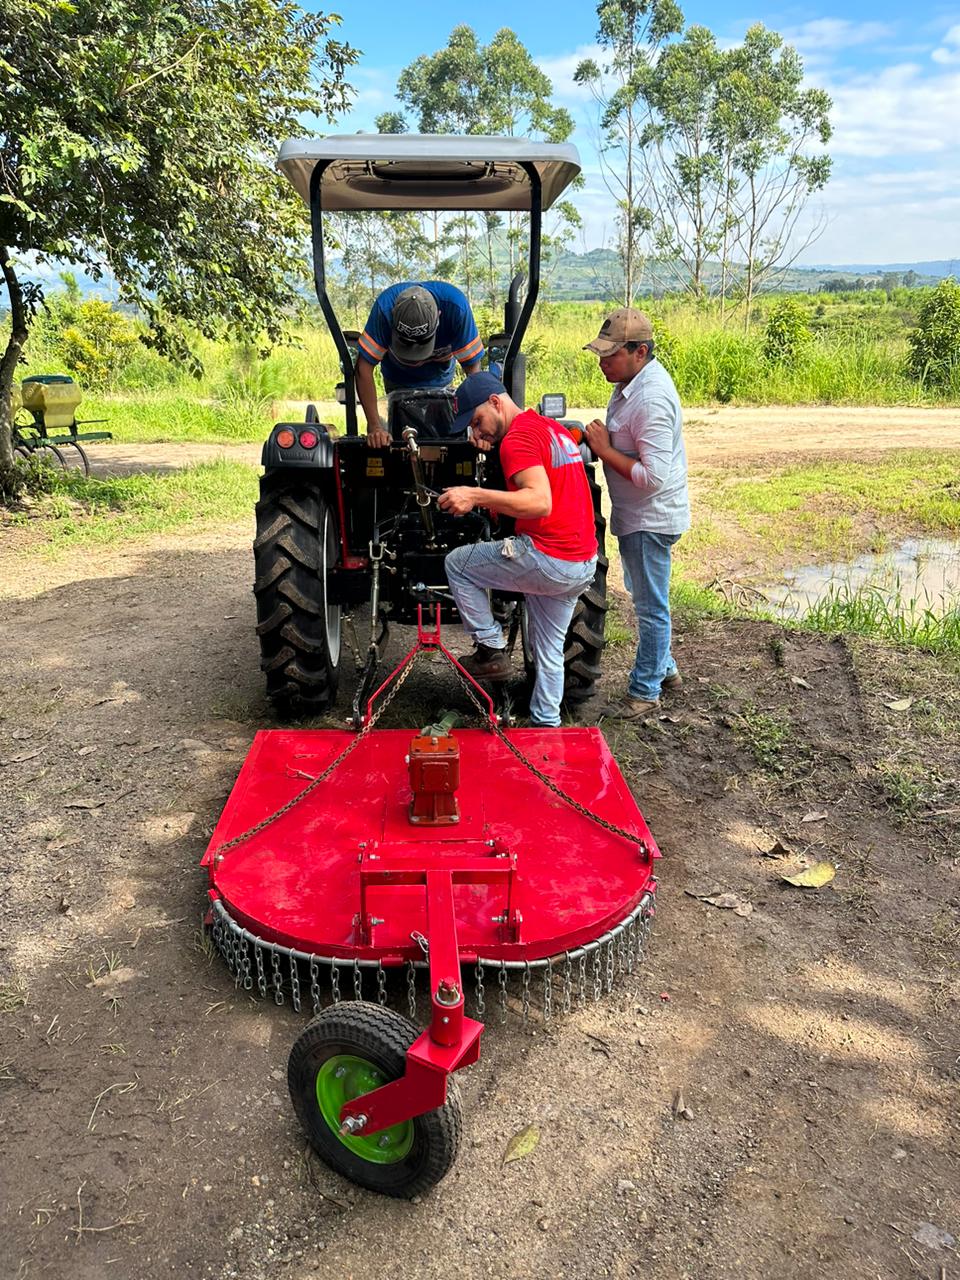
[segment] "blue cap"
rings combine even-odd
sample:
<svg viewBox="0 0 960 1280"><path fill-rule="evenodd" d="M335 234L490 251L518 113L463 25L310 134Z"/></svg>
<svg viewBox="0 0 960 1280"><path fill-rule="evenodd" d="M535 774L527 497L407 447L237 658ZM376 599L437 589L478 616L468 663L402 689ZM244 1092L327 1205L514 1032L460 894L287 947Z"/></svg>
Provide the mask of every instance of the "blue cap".
<svg viewBox="0 0 960 1280"><path fill-rule="evenodd" d="M454 404L455 417L450 434L459 434L467 431L476 408L487 401L494 394L507 395L505 385L490 371L480 371L465 378L456 389Z"/></svg>

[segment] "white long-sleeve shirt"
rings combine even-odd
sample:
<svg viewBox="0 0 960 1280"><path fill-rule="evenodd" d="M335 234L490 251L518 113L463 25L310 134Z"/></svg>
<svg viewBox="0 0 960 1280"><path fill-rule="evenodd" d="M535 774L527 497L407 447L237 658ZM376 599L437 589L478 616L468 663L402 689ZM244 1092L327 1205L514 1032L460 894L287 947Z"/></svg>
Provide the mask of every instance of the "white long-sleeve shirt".
<svg viewBox="0 0 960 1280"><path fill-rule="evenodd" d="M636 460L630 478L622 476L607 464L604 469L612 504L610 531L617 536L643 531L679 535L690 528L690 512L687 482L687 463L682 431L682 411L677 391L669 374L657 359L652 359L629 382L617 385L608 404L606 423L614 449Z"/></svg>

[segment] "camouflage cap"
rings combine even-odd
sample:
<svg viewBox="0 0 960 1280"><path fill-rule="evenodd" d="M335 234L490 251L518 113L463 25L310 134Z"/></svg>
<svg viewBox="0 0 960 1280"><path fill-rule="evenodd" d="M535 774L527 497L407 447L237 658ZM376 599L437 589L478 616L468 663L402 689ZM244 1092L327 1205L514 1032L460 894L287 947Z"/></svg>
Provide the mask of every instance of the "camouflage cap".
<svg viewBox="0 0 960 1280"><path fill-rule="evenodd" d="M653 337L651 321L643 312L634 308L623 308L615 311L604 320L597 338L583 348L602 357L614 354L629 342L651 342Z"/></svg>

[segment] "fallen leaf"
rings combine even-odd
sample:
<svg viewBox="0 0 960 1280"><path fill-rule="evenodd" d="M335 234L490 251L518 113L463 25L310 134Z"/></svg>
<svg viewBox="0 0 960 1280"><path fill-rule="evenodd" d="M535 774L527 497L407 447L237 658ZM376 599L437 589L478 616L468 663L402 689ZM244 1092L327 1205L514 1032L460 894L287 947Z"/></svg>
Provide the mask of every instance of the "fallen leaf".
<svg viewBox="0 0 960 1280"><path fill-rule="evenodd" d="M534 1150L540 1140L540 1131L536 1125L530 1124L513 1135L507 1145L501 1163L501 1167L511 1162L524 1158Z"/></svg>
<svg viewBox="0 0 960 1280"><path fill-rule="evenodd" d="M825 820L829 815L827 811L814 810L807 813L800 819L801 823L805 823Z"/></svg>
<svg viewBox="0 0 960 1280"><path fill-rule="evenodd" d="M67 802L63 807L86 810L94 810L103 806L107 803L106 798L98 800L82 800Z"/></svg>
<svg viewBox="0 0 960 1280"><path fill-rule="evenodd" d="M6 767L12 764L25 762L38 756L46 749L42 747L25 752L19 754L0 761L0 767Z"/></svg>
<svg viewBox="0 0 960 1280"><path fill-rule="evenodd" d="M948 1232L932 1223L924 1222L919 1225L917 1230L913 1234L912 1239L927 1248L939 1249L952 1247L955 1242L954 1237Z"/></svg>
<svg viewBox="0 0 960 1280"><path fill-rule="evenodd" d="M720 885L712 881L708 881L698 885L693 885L685 888L684 893L699 900L707 899L715 896L721 893L722 889Z"/></svg>
<svg viewBox="0 0 960 1280"><path fill-rule="evenodd" d="M781 874L781 880L796 887L809 888L819 888L832 881L836 873L836 867L825 860L790 875Z"/></svg>
<svg viewBox="0 0 960 1280"><path fill-rule="evenodd" d="M885 702L885 706L890 709L898 712L908 710L912 705L914 700L913 697L907 697L902 699Z"/></svg>
<svg viewBox="0 0 960 1280"><path fill-rule="evenodd" d="M686 1106L682 1089L678 1088L674 1094L672 1105L672 1114L675 1119L679 1118L681 1113Z"/></svg>
<svg viewBox="0 0 960 1280"><path fill-rule="evenodd" d="M77 754L82 757L94 753L98 748L94 745L89 745L82 747L78 750Z"/></svg>
<svg viewBox="0 0 960 1280"><path fill-rule="evenodd" d="M747 917L753 912L753 905L733 892L726 892L716 896L703 899L709 904L721 909L733 910L738 916Z"/></svg>
<svg viewBox="0 0 960 1280"><path fill-rule="evenodd" d="M792 856L794 852L793 848L785 841L781 838L777 838L772 846L766 850L760 850L762 856L770 858L781 858L787 856Z"/></svg>
<svg viewBox="0 0 960 1280"><path fill-rule="evenodd" d="M810 689L811 685L806 680L801 677L795 676L791 676L790 679L792 683L805 689Z"/></svg>

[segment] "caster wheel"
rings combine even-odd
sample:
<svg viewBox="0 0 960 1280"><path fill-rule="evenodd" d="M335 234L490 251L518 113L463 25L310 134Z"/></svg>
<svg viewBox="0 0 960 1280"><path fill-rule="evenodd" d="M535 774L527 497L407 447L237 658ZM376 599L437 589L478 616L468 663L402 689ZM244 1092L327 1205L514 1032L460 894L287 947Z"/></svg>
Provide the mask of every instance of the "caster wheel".
<svg viewBox="0 0 960 1280"><path fill-rule="evenodd" d="M413 1024L395 1011L365 1002L343 1002L324 1011L309 1023L291 1049L288 1065L288 1083L293 1105L309 1140L319 1157L337 1172L369 1190L404 1199L421 1194L445 1177L458 1154L462 1130L462 1106L457 1082L449 1080L447 1101L441 1108L368 1136L340 1133L340 1110L345 1103L404 1075L407 1049L421 1034Z"/></svg>

